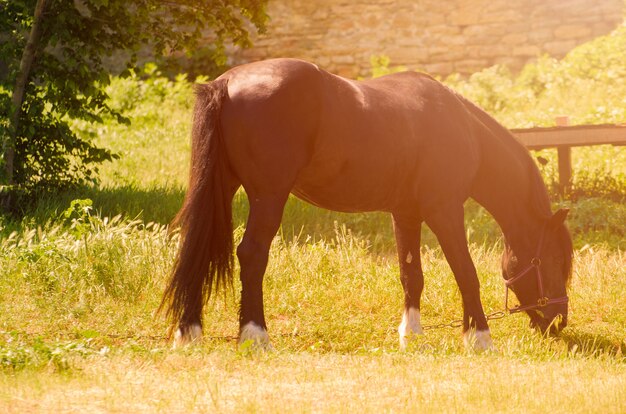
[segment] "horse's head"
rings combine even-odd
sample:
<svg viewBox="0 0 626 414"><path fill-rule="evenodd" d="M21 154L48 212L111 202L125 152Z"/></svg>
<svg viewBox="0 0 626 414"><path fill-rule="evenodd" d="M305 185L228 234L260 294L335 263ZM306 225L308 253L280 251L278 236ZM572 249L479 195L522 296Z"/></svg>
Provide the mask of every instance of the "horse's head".
<svg viewBox="0 0 626 414"><path fill-rule="evenodd" d="M568 304L567 289L571 273L572 253L572 243L570 235L564 223L568 210L559 210L551 217L545 220L539 234L534 238L540 240L532 247L524 250L515 251L507 244L503 256L502 267L508 294L509 288L516 294L521 306L510 309L511 313L525 311L531 319L531 326L544 332L557 333L567 325Z"/></svg>

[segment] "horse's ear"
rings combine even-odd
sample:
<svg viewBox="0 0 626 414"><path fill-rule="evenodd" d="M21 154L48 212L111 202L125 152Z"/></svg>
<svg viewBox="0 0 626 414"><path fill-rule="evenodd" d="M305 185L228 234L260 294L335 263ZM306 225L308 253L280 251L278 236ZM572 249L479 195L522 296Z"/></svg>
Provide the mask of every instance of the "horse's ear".
<svg viewBox="0 0 626 414"><path fill-rule="evenodd" d="M553 228L563 224L569 212L569 209L559 209L559 210L555 212L551 218L549 220L549 225L553 227Z"/></svg>

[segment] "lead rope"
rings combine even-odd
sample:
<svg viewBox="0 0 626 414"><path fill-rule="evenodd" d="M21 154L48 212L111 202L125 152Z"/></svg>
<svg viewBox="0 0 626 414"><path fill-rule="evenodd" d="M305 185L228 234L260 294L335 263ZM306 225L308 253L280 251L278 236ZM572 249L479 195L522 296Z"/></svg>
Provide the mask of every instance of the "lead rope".
<svg viewBox="0 0 626 414"><path fill-rule="evenodd" d="M448 323L444 323L429 325L422 325L422 330L427 330L445 328L457 328L463 326L463 319L457 319L459 320L454 320ZM492 313L484 315L487 320L494 320L501 319L507 316L508 313L505 311L497 311Z"/></svg>

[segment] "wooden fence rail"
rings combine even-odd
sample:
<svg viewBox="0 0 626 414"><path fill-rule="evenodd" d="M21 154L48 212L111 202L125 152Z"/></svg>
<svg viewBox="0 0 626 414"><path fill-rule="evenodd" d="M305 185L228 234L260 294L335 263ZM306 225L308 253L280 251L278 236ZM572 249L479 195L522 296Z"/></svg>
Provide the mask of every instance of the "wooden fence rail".
<svg viewBox="0 0 626 414"><path fill-rule="evenodd" d="M559 181L561 192L565 194L571 183L572 172L571 161L571 148L576 146L609 145L626 145L626 125L615 125L611 124L597 125L568 126L568 117L556 117L557 126L546 128L512 129L511 131L529 150L538 150L546 148L557 148L558 154Z"/></svg>

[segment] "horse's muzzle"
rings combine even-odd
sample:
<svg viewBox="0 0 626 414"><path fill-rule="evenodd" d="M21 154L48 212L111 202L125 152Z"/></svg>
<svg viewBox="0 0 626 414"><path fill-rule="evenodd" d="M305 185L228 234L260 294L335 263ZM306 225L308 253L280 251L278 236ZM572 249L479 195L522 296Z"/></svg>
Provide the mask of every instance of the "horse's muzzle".
<svg viewBox="0 0 626 414"><path fill-rule="evenodd" d="M567 325L568 321L568 305L567 304L560 304L549 306L538 311L534 311L533 314L528 313L531 318L531 327L538 330L544 334L555 335L559 334Z"/></svg>

